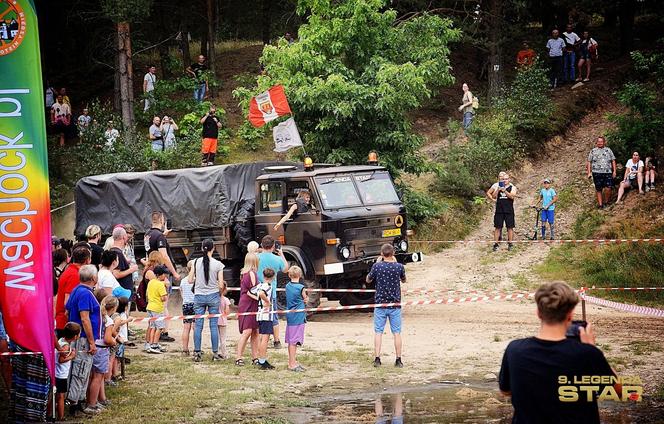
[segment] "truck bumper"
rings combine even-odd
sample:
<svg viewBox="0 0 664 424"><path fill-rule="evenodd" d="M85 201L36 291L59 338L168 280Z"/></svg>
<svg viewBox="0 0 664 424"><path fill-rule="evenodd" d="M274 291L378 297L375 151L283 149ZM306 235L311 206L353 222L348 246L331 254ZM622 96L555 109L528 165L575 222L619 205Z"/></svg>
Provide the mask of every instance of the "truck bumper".
<svg viewBox="0 0 664 424"><path fill-rule="evenodd" d="M358 260L345 262L332 263L324 265L324 275L331 275L348 273L368 271L376 261L375 257ZM422 252L417 252L405 253L406 252L394 254L398 262L404 264L414 262L421 262L424 260L424 256Z"/></svg>

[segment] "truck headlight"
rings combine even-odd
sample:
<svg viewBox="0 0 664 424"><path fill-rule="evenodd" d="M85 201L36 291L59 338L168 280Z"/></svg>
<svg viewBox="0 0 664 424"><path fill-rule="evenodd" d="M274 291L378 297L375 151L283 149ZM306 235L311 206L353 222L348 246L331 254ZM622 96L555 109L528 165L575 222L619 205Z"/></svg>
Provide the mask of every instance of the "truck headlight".
<svg viewBox="0 0 664 424"><path fill-rule="evenodd" d="M345 260L349 259L351 254L349 247L345 246L341 246L339 249L339 255Z"/></svg>
<svg viewBox="0 0 664 424"><path fill-rule="evenodd" d="M398 244L399 249L403 252L407 252L408 250L408 242L405 240L401 240Z"/></svg>

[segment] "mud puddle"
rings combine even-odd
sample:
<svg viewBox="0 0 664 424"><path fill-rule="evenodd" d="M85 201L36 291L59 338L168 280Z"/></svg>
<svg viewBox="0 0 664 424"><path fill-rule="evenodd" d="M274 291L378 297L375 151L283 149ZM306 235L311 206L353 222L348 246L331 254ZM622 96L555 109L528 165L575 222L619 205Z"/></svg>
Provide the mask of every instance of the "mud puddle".
<svg viewBox="0 0 664 424"><path fill-rule="evenodd" d="M288 421L295 424L314 423L364 423L389 424L412 423L416 424L433 423L510 423L512 418L512 405L496 391L495 383L481 383L473 384L453 382L443 382L424 386L410 387L388 387L374 391L329 396L311 400L308 407L289 408L280 415ZM601 422L608 423L657 422L664 419L664 404L650 401L639 403L626 403L604 402L600 403Z"/></svg>

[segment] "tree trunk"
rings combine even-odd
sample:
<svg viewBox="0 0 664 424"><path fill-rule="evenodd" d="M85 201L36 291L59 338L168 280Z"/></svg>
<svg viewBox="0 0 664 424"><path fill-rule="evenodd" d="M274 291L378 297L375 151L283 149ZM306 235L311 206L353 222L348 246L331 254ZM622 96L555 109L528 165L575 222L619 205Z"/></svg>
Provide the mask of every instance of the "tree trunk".
<svg viewBox="0 0 664 424"><path fill-rule="evenodd" d="M262 0L262 40L264 45L270 44L271 32L271 15L270 10L271 0Z"/></svg>
<svg viewBox="0 0 664 424"><path fill-rule="evenodd" d="M620 34L620 50L622 54L629 53L632 49L633 45L635 12L635 0L621 0L619 6Z"/></svg>
<svg viewBox="0 0 664 424"><path fill-rule="evenodd" d="M159 39L159 44L157 48L159 53L160 65L163 79L168 79L172 77L172 73L170 67L170 56L169 49L171 42L169 41L165 42L161 42ZM165 16L163 13L159 13L157 20L158 24L157 31L160 34L165 34L170 33L164 20Z"/></svg>
<svg viewBox="0 0 664 424"><path fill-rule="evenodd" d="M183 65L185 72L187 68L191 63L191 57L189 41L189 33L186 24L182 24L180 27L180 49L182 53Z"/></svg>
<svg viewBox="0 0 664 424"><path fill-rule="evenodd" d="M503 0L489 0L488 31L489 31L488 38L489 58L488 81L489 83L488 92L489 99L492 104L500 96L504 81L503 59L502 52L502 29L505 23L502 19L502 4Z"/></svg>
<svg viewBox="0 0 664 424"><path fill-rule="evenodd" d="M215 40L216 36L215 31L215 8L214 6L215 0L207 0L208 41L208 66L213 75L216 75L216 63ZM216 91L211 84L209 85L210 91L210 97L214 97L216 95Z"/></svg>
<svg viewBox="0 0 664 424"><path fill-rule="evenodd" d="M616 5L612 3L611 5L607 5L603 15L604 21L602 26L609 28L615 28L617 24L618 15Z"/></svg>
<svg viewBox="0 0 664 424"><path fill-rule="evenodd" d="M200 40L201 38L200 45L200 55L203 55L207 57L209 55L208 48L208 33L207 29L201 31Z"/></svg>
<svg viewBox="0 0 664 424"><path fill-rule="evenodd" d="M116 50L114 61L115 65L114 70L114 86L113 107L116 114L121 114L121 105L120 72L120 58L119 50ZM115 40L115 45L119 47L118 34L117 30L114 36Z"/></svg>
<svg viewBox="0 0 664 424"><path fill-rule="evenodd" d="M124 130L131 135L133 132L134 122L133 99L133 77L130 25L128 22L119 22L117 25L118 47L118 70L116 71L119 75L120 95L120 100L121 112ZM128 137L125 140L132 138Z"/></svg>

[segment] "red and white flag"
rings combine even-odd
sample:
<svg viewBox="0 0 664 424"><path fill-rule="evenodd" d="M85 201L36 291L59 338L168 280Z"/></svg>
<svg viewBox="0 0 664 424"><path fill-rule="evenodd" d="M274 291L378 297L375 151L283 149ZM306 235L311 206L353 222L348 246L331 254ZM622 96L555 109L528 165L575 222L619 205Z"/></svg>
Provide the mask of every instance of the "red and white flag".
<svg viewBox="0 0 664 424"><path fill-rule="evenodd" d="M277 85L262 93L252 98L249 108L249 114L248 118L251 124L255 127L261 127L267 123L281 116L292 114L288 104L283 86Z"/></svg>

